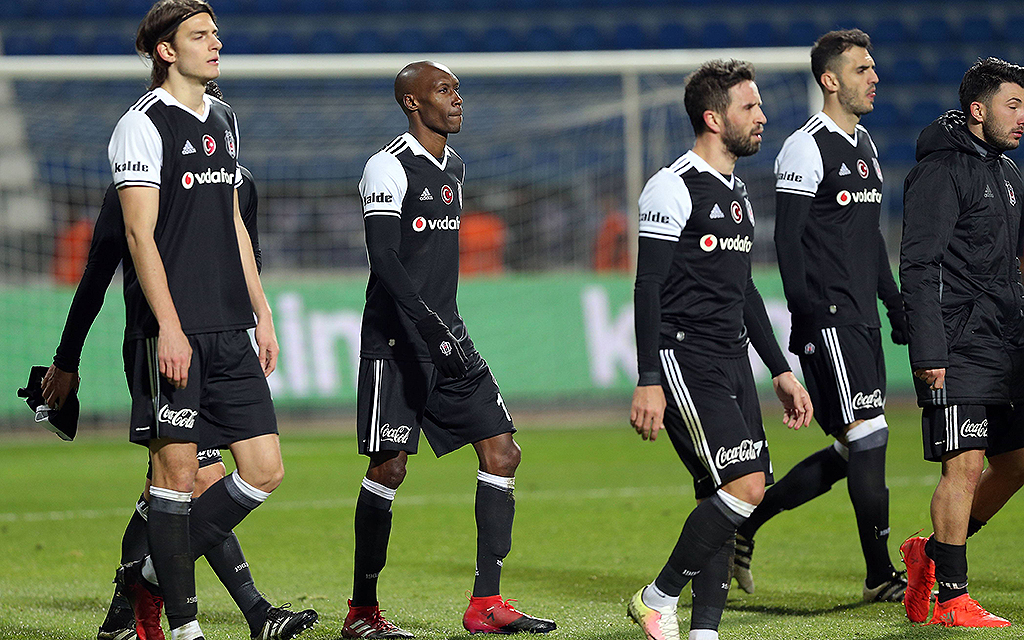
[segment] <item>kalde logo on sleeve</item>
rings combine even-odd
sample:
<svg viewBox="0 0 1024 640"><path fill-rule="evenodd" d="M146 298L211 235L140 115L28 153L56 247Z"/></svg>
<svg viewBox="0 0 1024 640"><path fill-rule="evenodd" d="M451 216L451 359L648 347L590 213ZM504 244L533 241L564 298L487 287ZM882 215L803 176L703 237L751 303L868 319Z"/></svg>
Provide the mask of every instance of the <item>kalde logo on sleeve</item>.
<svg viewBox="0 0 1024 640"><path fill-rule="evenodd" d="M158 415L158 421L163 422L175 427L190 429L194 427L195 418L199 411L187 408L176 410L169 409L169 405L165 404L161 408Z"/></svg>
<svg viewBox="0 0 1024 640"><path fill-rule="evenodd" d="M856 393L852 399L852 408L855 410L873 408L880 408L884 407L884 399L880 389L876 389L867 395L860 392Z"/></svg>
<svg viewBox="0 0 1024 640"><path fill-rule="evenodd" d="M987 437L988 429L988 420L984 419L979 423L973 423L967 418L960 427L960 433L961 437L972 437L983 438Z"/></svg>
<svg viewBox="0 0 1024 640"><path fill-rule="evenodd" d="M119 173L127 171L140 172L147 172L150 170L149 166L141 162L135 161L129 161L121 163L114 163L113 168L113 173Z"/></svg>
<svg viewBox="0 0 1024 640"><path fill-rule="evenodd" d="M381 428L380 437L382 441L387 441L399 444L403 444L407 443L411 432L411 427L404 425L392 427L386 422Z"/></svg>
<svg viewBox="0 0 1024 640"><path fill-rule="evenodd" d="M201 173L184 172L181 181L182 186L186 189L192 189L197 183L201 185L210 184L234 184L234 174L223 168L218 170L208 169Z"/></svg>
<svg viewBox="0 0 1024 640"><path fill-rule="evenodd" d="M752 461L757 459L763 446L763 441L753 442L750 438L742 441L736 446L730 449L720 448L715 456L715 464L718 469L723 469L728 466L735 463Z"/></svg>

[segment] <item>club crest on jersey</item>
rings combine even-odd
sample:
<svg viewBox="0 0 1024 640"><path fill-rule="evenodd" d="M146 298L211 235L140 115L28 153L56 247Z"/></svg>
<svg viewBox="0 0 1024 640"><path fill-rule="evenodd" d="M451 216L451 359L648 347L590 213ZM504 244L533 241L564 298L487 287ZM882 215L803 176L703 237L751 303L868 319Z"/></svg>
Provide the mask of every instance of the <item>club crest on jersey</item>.
<svg viewBox="0 0 1024 640"><path fill-rule="evenodd" d="M857 159L857 169L859 174L862 179L867 179L869 175L869 170L866 162L862 159Z"/></svg>
<svg viewBox="0 0 1024 640"><path fill-rule="evenodd" d="M454 197L453 191L449 185L446 184L442 186L441 192L441 196L443 201L446 205L450 205L453 201Z"/></svg>
<svg viewBox="0 0 1024 640"><path fill-rule="evenodd" d="M746 207L748 217L751 225L754 225L754 217L752 205L748 198L744 198L744 202Z"/></svg>
<svg viewBox="0 0 1024 640"><path fill-rule="evenodd" d="M1014 190L1010 182L1006 179L1005 184L1011 206L1016 206L1016 199Z"/></svg>
<svg viewBox="0 0 1024 640"><path fill-rule="evenodd" d="M808 343L804 345L803 351L805 355L813 355L816 349L813 343L808 342Z"/></svg>
<svg viewBox="0 0 1024 640"><path fill-rule="evenodd" d="M730 211L733 221L738 224L742 222L743 217L743 213L740 204L736 201L732 201L730 207Z"/></svg>
<svg viewBox="0 0 1024 640"><path fill-rule="evenodd" d="M216 143L212 137L206 133L203 137L203 147L205 152L207 156L211 156L216 150Z"/></svg>
<svg viewBox="0 0 1024 640"><path fill-rule="evenodd" d="M877 176L880 181L883 181L883 177L879 161L876 157L872 157L872 162Z"/></svg>
<svg viewBox="0 0 1024 640"><path fill-rule="evenodd" d="M236 154L236 148L234 136L230 130L225 130L225 144L229 154L233 158L237 157Z"/></svg>

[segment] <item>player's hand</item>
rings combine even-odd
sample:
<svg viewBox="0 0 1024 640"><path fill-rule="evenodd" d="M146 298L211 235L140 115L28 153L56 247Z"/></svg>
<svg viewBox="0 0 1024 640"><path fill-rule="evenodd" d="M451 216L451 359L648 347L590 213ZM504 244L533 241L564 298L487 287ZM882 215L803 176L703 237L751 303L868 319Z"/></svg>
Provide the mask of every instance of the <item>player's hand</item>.
<svg viewBox="0 0 1024 640"><path fill-rule="evenodd" d="M796 429L809 425L813 417L813 406L808 393L792 372L785 372L773 378L773 387L784 408L784 414L783 421L789 428Z"/></svg>
<svg viewBox="0 0 1024 640"><path fill-rule="evenodd" d="M662 429L666 405L666 401L662 385L646 385L636 387L632 399L630 417L631 424L643 440L656 440L658 431Z"/></svg>
<svg viewBox="0 0 1024 640"><path fill-rule="evenodd" d="M468 370L468 360L459 342L454 337L447 326L434 312L416 323L416 327L426 344L433 363L441 375L449 378L460 379L464 377Z"/></svg>
<svg viewBox="0 0 1024 640"><path fill-rule="evenodd" d="M276 368L276 363L278 359L280 348L276 336L276 332L272 320L267 319L257 323L254 334L259 351L259 360L265 376L269 376Z"/></svg>
<svg viewBox="0 0 1024 640"><path fill-rule="evenodd" d="M938 368L936 369L918 369L913 372L913 375L928 384L930 389L935 390L944 389L945 368Z"/></svg>
<svg viewBox="0 0 1024 640"><path fill-rule="evenodd" d="M891 330L891 339L894 344L905 345L909 344L909 321L907 313L903 308L888 310L886 314L890 324Z"/></svg>
<svg viewBox="0 0 1024 640"><path fill-rule="evenodd" d="M185 388L188 380L188 373L191 361L192 350L187 337L180 328L170 329L161 328L158 338L158 349L159 371L175 388Z"/></svg>
<svg viewBox="0 0 1024 640"><path fill-rule="evenodd" d="M51 365L42 380L41 386L44 402L52 409L59 409L70 393L78 388L80 382L80 378L77 372L67 372L60 369L55 365Z"/></svg>

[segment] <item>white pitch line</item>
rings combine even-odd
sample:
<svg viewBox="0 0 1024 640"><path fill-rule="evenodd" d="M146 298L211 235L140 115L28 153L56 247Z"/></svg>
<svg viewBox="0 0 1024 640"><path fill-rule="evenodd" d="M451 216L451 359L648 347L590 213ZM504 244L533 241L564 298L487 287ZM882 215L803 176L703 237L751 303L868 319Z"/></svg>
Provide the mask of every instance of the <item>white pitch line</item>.
<svg viewBox="0 0 1024 640"><path fill-rule="evenodd" d="M687 484L678 486L631 487L572 490L517 490L519 500L538 501L629 499L657 496L692 497L692 488ZM21 513L0 513L0 522L31 522L89 520L124 516L132 512L130 506L119 508L33 512ZM327 510L355 507L355 496L343 498L312 500L269 500L260 510ZM473 493L446 495L404 495L399 493L396 499L397 506L419 506L472 504L475 498ZM898 476L887 478L888 487L931 486L937 482L935 476Z"/></svg>

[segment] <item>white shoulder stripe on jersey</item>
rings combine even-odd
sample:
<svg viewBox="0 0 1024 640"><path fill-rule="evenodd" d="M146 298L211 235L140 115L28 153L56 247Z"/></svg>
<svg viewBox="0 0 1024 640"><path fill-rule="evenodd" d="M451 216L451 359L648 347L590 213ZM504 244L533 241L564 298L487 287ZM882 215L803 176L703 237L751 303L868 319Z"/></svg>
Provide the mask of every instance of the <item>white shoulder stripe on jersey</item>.
<svg viewBox="0 0 1024 640"><path fill-rule="evenodd" d="M364 218L372 216L388 216L401 217L400 212L387 210L372 210L364 213Z"/></svg>
<svg viewBox="0 0 1024 640"><path fill-rule="evenodd" d="M722 482L713 459L706 436L695 406L683 379L680 367L674 353L671 349L663 349L659 351L663 369L674 399L681 414L685 425L693 442L694 450L699 460L709 471L715 486L720 486Z"/></svg>
<svg viewBox="0 0 1024 640"><path fill-rule="evenodd" d="M123 187L138 186L152 187L159 188L161 185L157 182L141 180L136 179L134 180L126 180L115 183L115 188L119 189Z"/></svg>
<svg viewBox="0 0 1024 640"><path fill-rule="evenodd" d="M660 233L648 231L639 231L639 237L643 237L648 238L659 240L665 240L677 242L679 240L679 236L665 233Z"/></svg>
<svg viewBox="0 0 1024 640"><path fill-rule="evenodd" d="M817 193L813 191L807 191L785 187L777 187L775 192L783 193L787 193L795 195L814 197Z"/></svg>
<svg viewBox="0 0 1024 640"><path fill-rule="evenodd" d="M831 360L836 382L842 416L845 424L850 424L855 420L849 379L837 332L835 327L821 329L826 352Z"/></svg>

